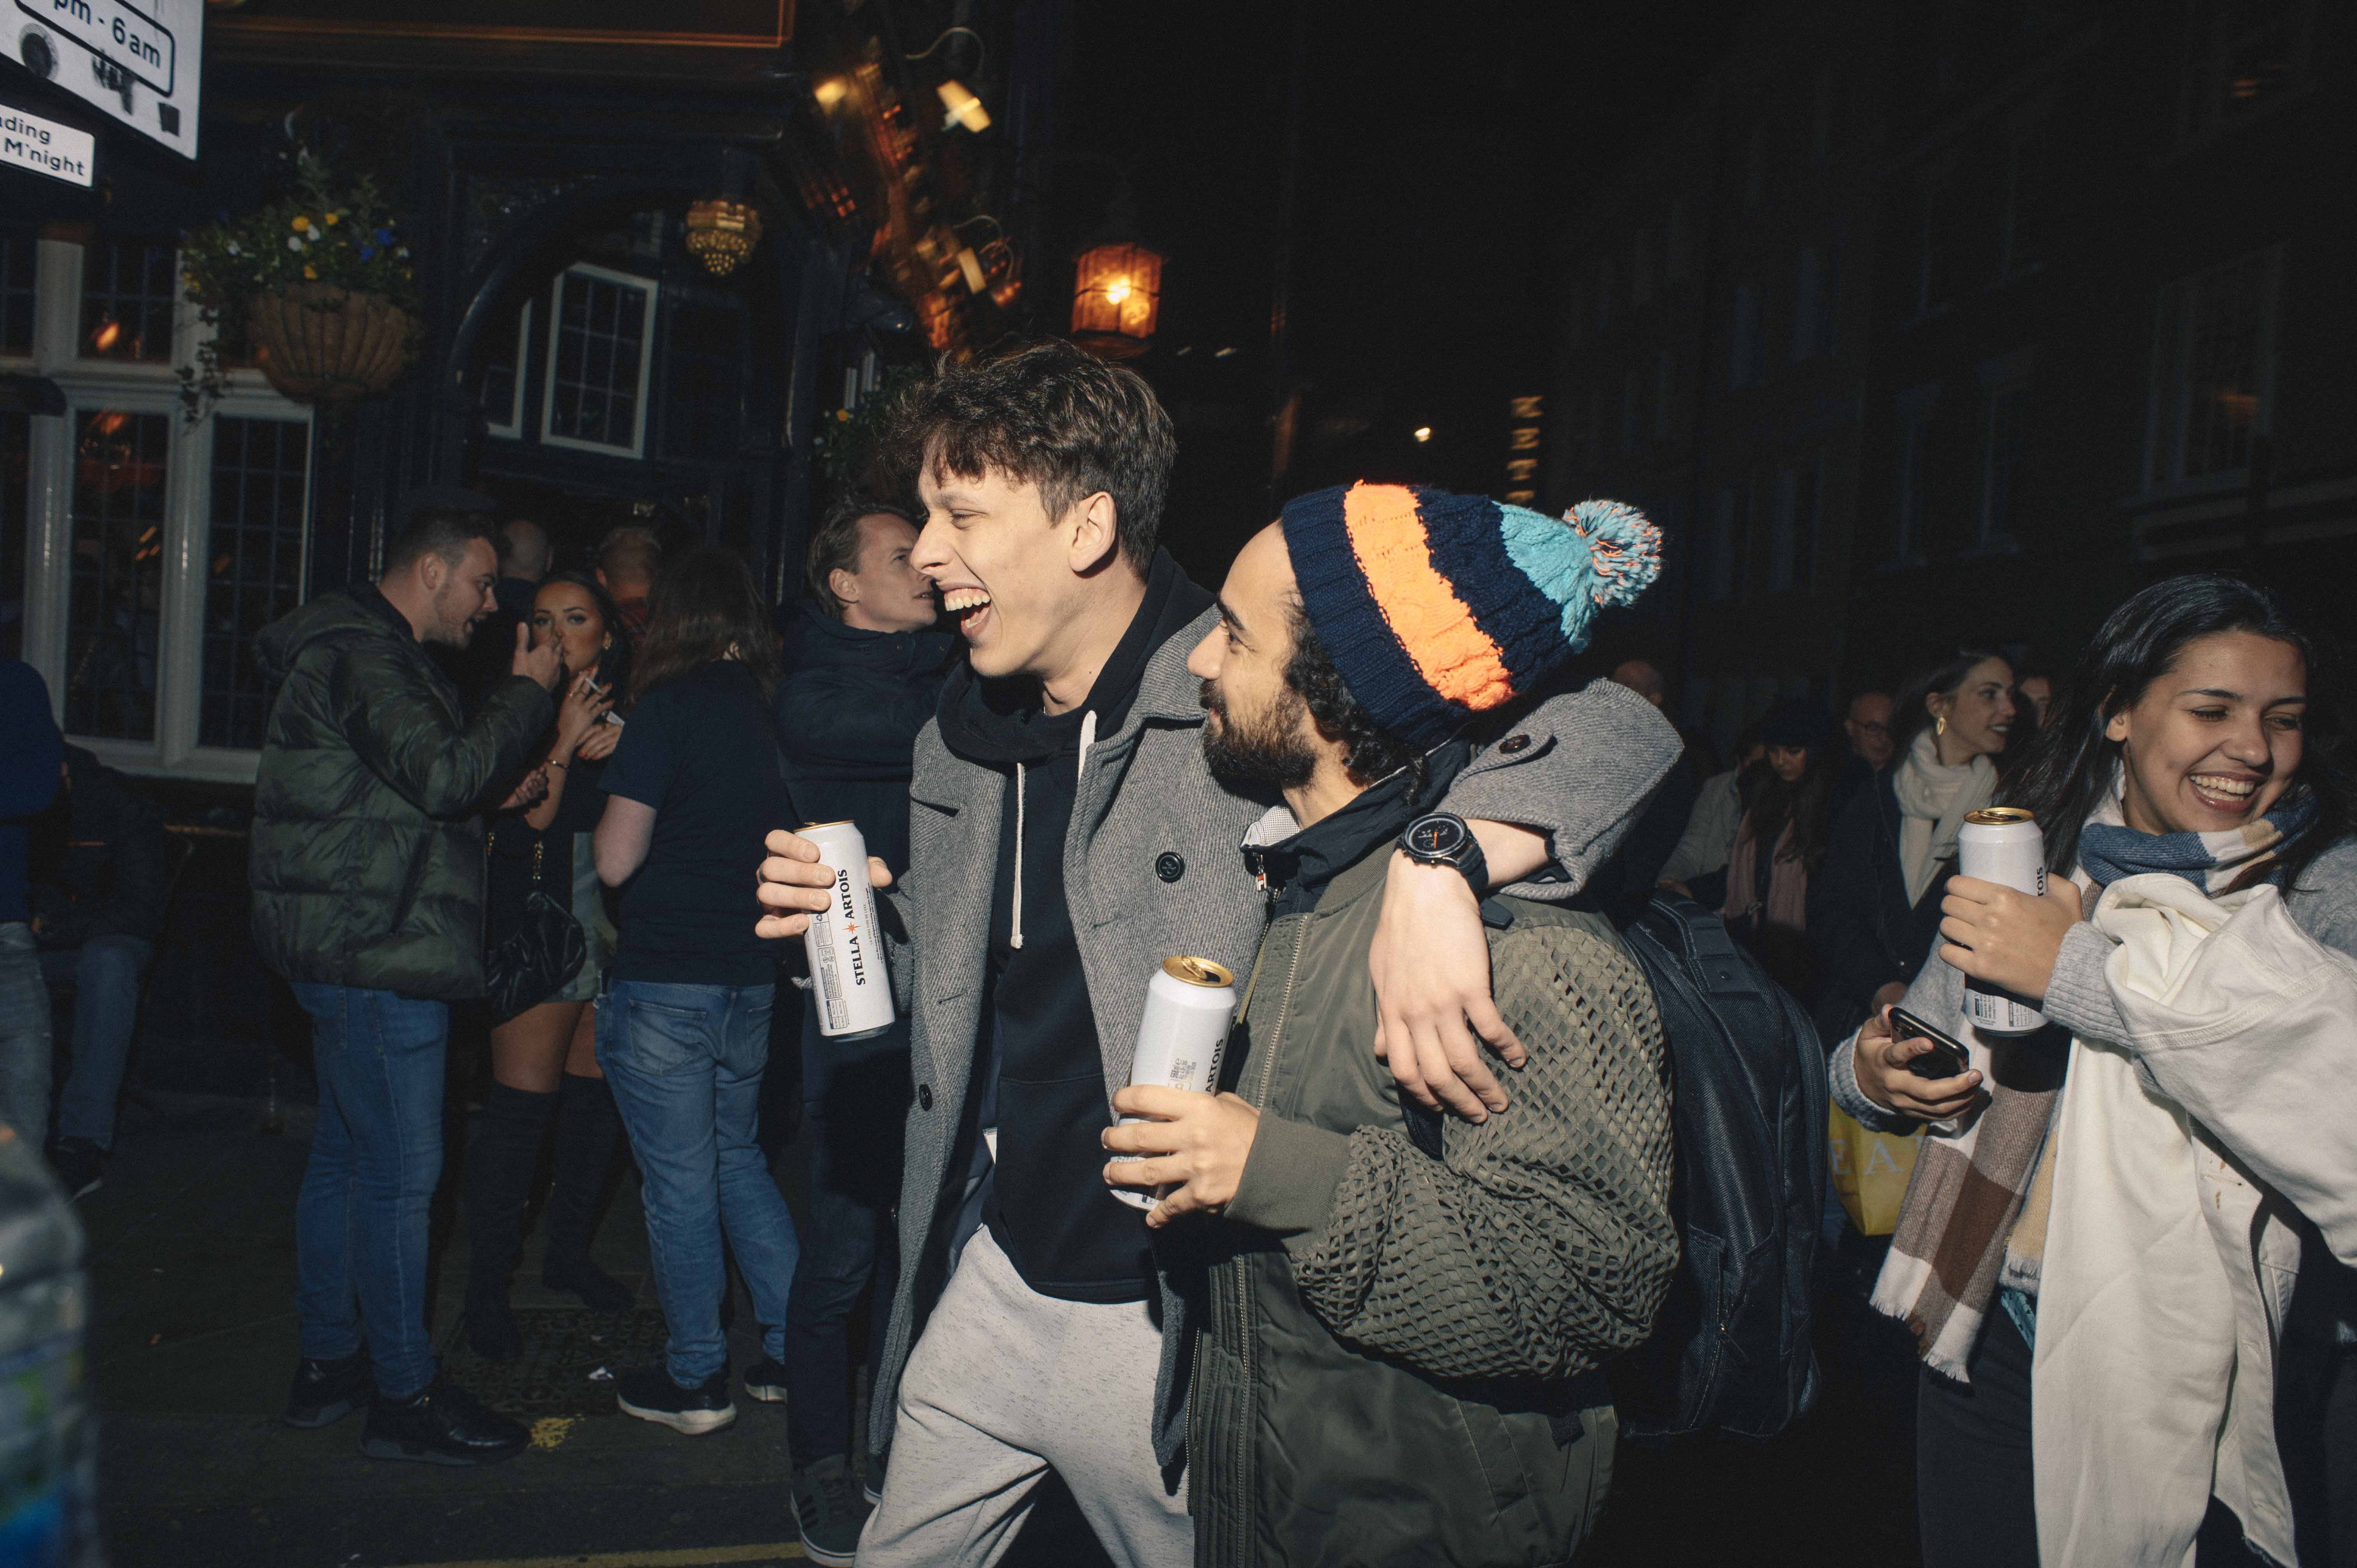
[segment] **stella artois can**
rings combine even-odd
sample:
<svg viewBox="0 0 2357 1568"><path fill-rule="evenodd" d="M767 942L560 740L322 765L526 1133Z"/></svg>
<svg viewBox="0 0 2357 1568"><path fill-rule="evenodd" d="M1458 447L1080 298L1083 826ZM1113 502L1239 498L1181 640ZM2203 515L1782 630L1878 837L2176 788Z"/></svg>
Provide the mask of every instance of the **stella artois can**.
<svg viewBox="0 0 2357 1568"><path fill-rule="evenodd" d="M1960 874L2008 886L2033 897L2044 896L2047 876L2042 835L2031 812L2018 808L1996 807L1968 812L1958 836ZM2027 1035L2046 1026L2043 1014L2009 993L1967 981L1964 994L1964 1015L1979 1033L2002 1036Z"/></svg>
<svg viewBox="0 0 2357 1568"><path fill-rule="evenodd" d="M1167 959L1151 979L1129 1081L1132 1086L1154 1085L1206 1093L1215 1090L1222 1056L1237 1004L1232 974L1226 967L1204 959L1182 956ZM1152 1208L1155 1196L1132 1188L1113 1188L1114 1197L1141 1210ZM1123 1126L1152 1119L1128 1116L1120 1119ZM1114 1155L1113 1159L1128 1163L1146 1156Z"/></svg>
<svg viewBox="0 0 2357 1568"><path fill-rule="evenodd" d="M821 1033L832 1039L856 1040L882 1034L896 1018L863 835L853 822L803 825L799 834L815 845L834 878L829 908L813 914L804 940Z"/></svg>

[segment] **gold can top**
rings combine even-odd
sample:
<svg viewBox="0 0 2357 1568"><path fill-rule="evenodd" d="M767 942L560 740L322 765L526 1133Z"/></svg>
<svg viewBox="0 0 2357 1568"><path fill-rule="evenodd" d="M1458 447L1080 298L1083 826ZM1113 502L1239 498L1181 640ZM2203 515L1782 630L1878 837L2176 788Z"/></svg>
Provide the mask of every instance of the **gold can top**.
<svg viewBox="0 0 2357 1568"><path fill-rule="evenodd" d="M853 819L839 819L828 822L813 822L802 824L803 831L839 825L856 825Z"/></svg>
<svg viewBox="0 0 2357 1568"><path fill-rule="evenodd" d="M2009 807L1993 807L1977 810L1968 813L1964 820L1968 824L1986 826L2017 825L2034 822L2034 812L2025 809Z"/></svg>
<svg viewBox="0 0 2357 1568"><path fill-rule="evenodd" d="M1229 969L1210 960L1189 956L1175 956L1163 961L1163 972L1182 983L1203 987L1224 987L1233 985L1233 974Z"/></svg>

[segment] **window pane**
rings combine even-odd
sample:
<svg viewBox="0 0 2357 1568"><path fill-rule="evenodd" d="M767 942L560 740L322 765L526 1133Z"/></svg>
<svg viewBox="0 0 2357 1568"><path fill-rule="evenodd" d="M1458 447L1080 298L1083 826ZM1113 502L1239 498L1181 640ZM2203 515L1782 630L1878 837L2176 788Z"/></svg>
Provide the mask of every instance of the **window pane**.
<svg viewBox="0 0 2357 1568"><path fill-rule="evenodd" d="M29 415L0 411L0 655L21 658L27 524L29 448Z"/></svg>
<svg viewBox="0 0 2357 1568"><path fill-rule="evenodd" d="M551 435L627 450L636 449L640 442L639 380L650 288L569 271L562 279L548 427Z"/></svg>
<svg viewBox="0 0 2357 1568"><path fill-rule="evenodd" d="M0 229L0 354L27 357L32 353L37 251L37 235L29 229Z"/></svg>
<svg viewBox="0 0 2357 1568"><path fill-rule="evenodd" d="M170 242L105 240L85 246L80 350L84 358L168 362L172 353L172 326L176 280L174 269L175 249Z"/></svg>
<svg viewBox="0 0 2357 1568"><path fill-rule="evenodd" d="M1793 506L1793 542L1789 578L1790 585L1805 591L1812 585L1819 519L1819 468L1814 463L1798 471Z"/></svg>
<svg viewBox="0 0 2357 1568"><path fill-rule="evenodd" d="M1990 406L1982 541L1986 543L2010 539L2018 501L2018 477L2025 435L2024 413L2027 399L2026 388L2018 384L1993 392Z"/></svg>
<svg viewBox="0 0 2357 1568"><path fill-rule="evenodd" d="M154 699L170 415L99 409L77 413L65 727L70 734L130 740L155 738Z"/></svg>
<svg viewBox="0 0 2357 1568"><path fill-rule="evenodd" d="M262 743L271 695L253 652L260 629L300 603L309 428L300 421L217 417L212 468L209 555L202 657L199 745L255 750Z"/></svg>

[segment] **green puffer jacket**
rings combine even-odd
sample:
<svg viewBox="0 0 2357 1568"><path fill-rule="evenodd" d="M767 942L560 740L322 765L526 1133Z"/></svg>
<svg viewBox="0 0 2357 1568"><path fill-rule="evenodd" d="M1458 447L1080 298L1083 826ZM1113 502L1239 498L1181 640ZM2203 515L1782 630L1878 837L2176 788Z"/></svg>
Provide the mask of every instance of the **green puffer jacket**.
<svg viewBox="0 0 2357 1568"><path fill-rule="evenodd" d="M1669 1206L1673 1150L1669 1070L1658 1011L1642 974L1601 916L1503 897L1489 903L1494 999L1530 1058L1505 1080L1511 1107L1480 1125L1404 1112L1388 1069L1372 1055L1376 1009L1367 963L1389 857L1387 843L1334 878L1312 911L1279 917L1265 934L1232 1045L1236 1091L1263 1112L1238 1193L1207 1236L1213 1249L1205 1329L1197 1345L1188 1448L1200 1566L1567 1563L1587 1536L1609 1485L1616 1424L1599 1365L1646 1334L1678 1256Z"/></svg>
<svg viewBox="0 0 2357 1568"><path fill-rule="evenodd" d="M484 811L514 786L555 712L549 693L527 677L501 681L469 725L454 690L401 615L371 585L321 596L264 629L258 643L265 672L281 685L271 712L257 777L251 857L254 938L264 961L287 980L390 990L418 997L461 1001L483 994Z"/></svg>

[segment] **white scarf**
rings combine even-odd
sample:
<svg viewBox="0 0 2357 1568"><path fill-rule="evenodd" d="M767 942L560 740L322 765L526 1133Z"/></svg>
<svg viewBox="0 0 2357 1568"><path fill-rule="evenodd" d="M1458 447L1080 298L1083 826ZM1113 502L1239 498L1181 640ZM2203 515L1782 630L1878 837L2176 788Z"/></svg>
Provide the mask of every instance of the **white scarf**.
<svg viewBox="0 0 2357 1568"><path fill-rule="evenodd" d="M1995 797L1998 781L1994 765L1986 756L1976 756L1964 765L1949 766L1939 763L1934 734L1929 729L1920 733L1893 779L1894 790L1902 813L1900 856L1907 899L1910 908L1920 900L1942 863L1954 856L1963 820L1968 813L1986 806Z"/></svg>

